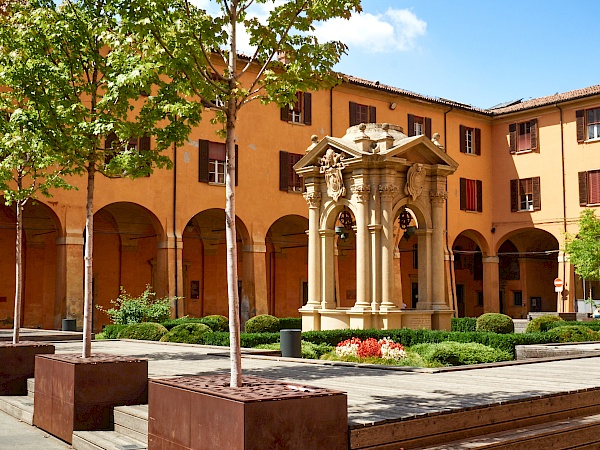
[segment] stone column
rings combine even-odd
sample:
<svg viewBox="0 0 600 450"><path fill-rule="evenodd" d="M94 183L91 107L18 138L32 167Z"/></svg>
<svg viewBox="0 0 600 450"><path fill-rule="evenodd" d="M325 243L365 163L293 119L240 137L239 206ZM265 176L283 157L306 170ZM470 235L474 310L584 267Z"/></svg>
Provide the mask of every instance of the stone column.
<svg viewBox="0 0 600 450"><path fill-rule="evenodd" d="M558 278L563 279L563 292L558 294L557 295L557 312L575 312L576 295L575 284L575 276L573 268L563 251L558 253ZM587 298L587 294L586 292L582 298Z"/></svg>
<svg viewBox="0 0 600 450"><path fill-rule="evenodd" d="M432 288L431 265L431 250L430 252L431 242L432 230L429 229L425 230L418 230L416 233L418 240L418 301L415 309L422 309L427 310L432 309L431 305L432 301Z"/></svg>
<svg viewBox="0 0 600 450"><path fill-rule="evenodd" d="M392 200L398 191L398 187L391 185L379 186L381 198L381 223L382 227L381 238L381 310L398 309L393 301L395 284L394 263L395 246L394 235L394 219L392 207Z"/></svg>
<svg viewBox="0 0 600 450"><path fill-rule="evenodd" d="M302 309L307 310L311 309L315 310L320 308L322 299L321 294L321 238L319 232L321 194L318 192L308 192L303 195L308 204L309 208L309 218L308 243L308 302Z"/></svg>
<svg viewBox="0 0 600 450"><path fill-rule="evenodd" d="M367 225L367 206L370 194L370 186L363 184L359 184L352 187L352 192L356 198L356 206L357 210L356 219L357 224L356 243L356 287L357 291L356 296L356 302L353 309L364 310L370 307L370 263L369 240L369 231Z"/></svg>
<svg viewBox="0 0 600 450"><path fill-rule="evenodd" d="M482 258L483 266L483 287L484 309L484 313L496 312L500 312L499 283L499 256L487 256Z"/></svg>
<svg viewBox="0 0 600 450"><path fill-rule="evenodd" d="M57 238L57 256L58 254L56 293L54 327L60 327L62 318L72 318L76 319L77 329L81 329L83 318L84 285L83 281L84 269L83 251L84 239L81 231L67 232L64 236Z"/></svg>
<svg viewBox="0 0 600 450"><path fill-rule="evenodd" d="M266 248L265 241L255 241L250 245L244 245L242 249L242 298L240 298L240 305L242 318L244 322L249 318L251 311L253 315L262 314L271 314L274 312L269 310L267 291Z"/></svg>
<svg viewBox="0 0 600 450"><path fill-rule="evenodd" d="M370 263L371 267L371 291L371 307L372 311L378 311L382 300L382 286L381 282L382 276L382 264L381 255L382 251L381 246L381 236L382 226L378 224L372 224L368 226L370 235L371 251L371 259Z"/></svg>
<svg viewBox="0 0 600 450"><path fill-rule="evenodd" d="M322 276L322 309L336 309L335 288L335 273L334 250L334 245L335 231L333 230L324 229L319 231L321 238L322 260L321 259L322 268L321 272Z"/></svg>
<svg viewBox="0 0 600 450"><path fill-rule="evenodd" d="M439 191L441 192L430 193L432 212L432 221L433 231L431 241L431 265L432 287L432 309L440 310L441 309L448 309L445 299L445 284L444 261L444 230L443 207L448 193Z"/></svg>

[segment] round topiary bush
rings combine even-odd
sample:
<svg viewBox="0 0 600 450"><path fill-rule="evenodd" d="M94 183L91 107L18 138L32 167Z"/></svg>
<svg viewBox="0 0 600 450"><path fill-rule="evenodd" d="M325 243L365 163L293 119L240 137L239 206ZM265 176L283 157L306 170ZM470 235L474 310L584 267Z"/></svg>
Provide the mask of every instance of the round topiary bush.
<svg viewBox="0 0 600 450"><path fill-rule="evenodd" d="M476 331L493 332L501 334L514 333L514 323L511 317L504 314L496 313L487 313L477 317L476 327Z"/></svg>
<svg viewBox="0 0 600 450"><path fill-rule="evenodd" d="M563 321L563 319L555 315L544 315L535 318L529 322L526 328L525 332L529 333L547 331L548 329L546 325L550 323L559 321Z"/></svg>
<svg viewBox="0 0 600 450"><path fill-rule="evenodd" d="M151 322L145 322L128 325L117 334L117 339L135 339L142 340L159 341L161 337L168 332L166 328L160 324Z"/></svg>
<svg viewBox="0 0 600 450"><path fill-rule="evenodd" d="M462 343L450 341L431 344L418 344L410 347L410 351L417 353L429 364L448 366L464 365L495 362L513 360L512 356L509 352L497 349L477 343Z"/></svg>
<svg viewBox="0 0 600 450"><path fill-rule="evenodd" d="M548 330L547 334L553 337L555 341L560 343L569 342L574 342L595 341L600 340L600 333L590 329L582 325L569 325L565 326L559 326Z"/></svg>
<svg viewBox="0 0 600 450"><path fill-rule="evenodd" d="M173 342L195 344L203 344L203 336L207 333L211 333L212 331L208 325L201 323L184 323L173 328L160 339L161 342Z"/></svg>
<svg viewBox="0 0 600 450"><path fill-rule="evenodd" d="M208 315L202 318L206 321L205 323L211 327L212 331L219 332L229 332L229 323L228 318L222 315ZM208 321L213 322L209 323Z"/></svg>
<svg viewBox="0 0 600 450"><path fill-rule="evenodd" d="M245 328L246 333L271 333L279 331L279 318L269 315L265 314L263 315L258 315L249 319L246 323Z"/></svg>
<svg viewBox="0 0 600 450"><path fill-rule="evenodd" d="M102 333L104 337L104 339L117 339L119 333L125 328L130 325L122 324L109 324L111 325L107 325L103 328Z"/></svg>

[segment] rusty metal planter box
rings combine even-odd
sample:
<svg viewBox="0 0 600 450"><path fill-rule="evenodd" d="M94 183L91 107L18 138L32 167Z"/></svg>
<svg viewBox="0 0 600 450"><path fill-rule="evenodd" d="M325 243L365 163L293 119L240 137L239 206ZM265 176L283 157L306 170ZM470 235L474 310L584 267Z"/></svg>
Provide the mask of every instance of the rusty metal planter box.
<svg viewBox="0 0 600 450"><path fill-rule="evenodd" d="M38 354L54 354L55 350L54 345L50 344L24 341L16 344L5 342L0 342L0 395L17 395L22 396L27 395L27 379L34 377L35 356Z"/></svg>
<svg viewBox="0 0 600 450"><path fill-rule="evenodd" d="M148 360L105 354L94 354L88 359L75 354L40 356L36 357L34 411L33 424L71 444L73 431L110 429L112 407L117 406L147 403L148 393Z"/></svg>
<svg viewBox="0 0 600 450"><path fill-rule="evenodd" d="M329 450L348 449L347 397L343 392L248 376L243 376L243 386L239 388L229 388L229 375L186 377L167 379L150 379L149 384L149 423L148 440L149 450L210 450L217 449L240 450L257 450L281 448L288 450L324 449Z"/></svg>

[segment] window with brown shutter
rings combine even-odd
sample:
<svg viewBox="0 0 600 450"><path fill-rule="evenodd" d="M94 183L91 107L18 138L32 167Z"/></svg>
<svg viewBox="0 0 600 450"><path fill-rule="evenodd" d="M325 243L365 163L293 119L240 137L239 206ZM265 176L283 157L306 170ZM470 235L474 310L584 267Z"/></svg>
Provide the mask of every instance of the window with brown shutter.
<svg viewBox="0 0 600 450"><path fill-rule="evenodd" d="M218 143L200 139L199 142L199 174L198 178L199 182L217 184L225 184L226 161L226 147L225 143ZM238 146L236 143L235 148L235 154L234 158L235 174L234 182L237 187L238 183Z"/></svg>
<svg viewBox="0 0 600 450"><path fill-rule="evenodd" d="M459 128L460 140L460 152L468 154L481 155L481 130L478 128L468 127L461 124Z"/></svg>
<svg viewBox="0 0 600 450"><path fill-rule="evenodd" d="M515 180L511 180L511 212L522 211L536 211L541 209L541 200L540 177L534 177L532 178L528 178Z"/></svg>
<svg viewBox="0 0 600 450"><path fill-rule="evenodd" d="M529 121L511 124L509 126L509 145L511 153L530 152L530 151L539 152L539 144L537 118Z"/></svg>
<svg viewBox="0 0 600 450"><path fill-rule="evenodd" d="M510 196L511 208L511 212L517 212L519 209L519 180L515 179L514 180L510 180Z"/></svg>
<svg viewBox="0 0 600 450"><path fill-rule="evenodd" d="M475 180L460 178L460 209L465 211L482 212L482 180Z"/></svg>
<svg viewBox="0 0 600 450"><path fill-rule="evenodd" d="M431 139L431 131L432 125L431 118L415 116L411 114L408 114L408 137L424 135Z"/></svg>
<svg viewBox="0 0 600 450"><path fill-rule="evenodd" d="M284 151L280 151L280 185L279 189L286 192L303 192L303 179L294 171L293 166L304 156L299 154L289 153Z"/></svg>
<svg viewBox="0 0 600 450"><path fill-rule="evenodd" d="M350 112L350 126L354 126L363 123L376 123L376 106L370 106L353 102L349 102Z"/></svg>
<svg viewBox="0 0 600 450"><path fill-rule="evenodd" d="M588 200L587 177L587 172L578 172L579 195L579 202L580 206L585 206L588 204Z"/></svg>
<svg viewBox="0 0 600 450"><path fill-rule="evenodd" d="M280 109L280 118L282 121L294 123L302 123L306 125L311 125L312 119L312 98L310 93L305 93L298 91L296 94L296 101L290 106L287 105Z"/></svg>
<svg viewBox="0 0 600 450"><path fill-rule="evenodd" d="M600 170L592 170L594 171L580 172L578 173L579 189L579 200L580 206L596 205L600 205Z"/></svg>
<svg viewBox="0 0 600 450"><path fill-rule="evenodd" d="M514 123L509 125L509 143L510 153L512 154L516 153L517 149L517 125L518 124Z"/></svg>
<svg viewBox="0 0 600 450"><path fill-rule="evenodd" d="M576 113L576 125L577 141L580 143L585 141L585 111L583 110L577 110Z"/></svg>

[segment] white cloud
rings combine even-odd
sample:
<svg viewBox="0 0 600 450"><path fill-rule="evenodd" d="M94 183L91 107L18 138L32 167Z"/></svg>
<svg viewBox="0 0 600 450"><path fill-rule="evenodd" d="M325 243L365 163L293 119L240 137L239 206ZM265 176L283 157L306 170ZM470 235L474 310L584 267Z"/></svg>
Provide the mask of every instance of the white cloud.
<svg viewBox="0 0 600 450"><path fill-rule="evenodd" d="M368 13L354 14L349 20L335 19L318 26L315 33L319 39L324 41L339 40L345 43L350 47L357 47L367 50L379 52L408 51L414 47L417 39L425 34L427 26L426 22L420 19L411 11L407 9L395 9L389 8L385 14L372 14Z"/></svg>

